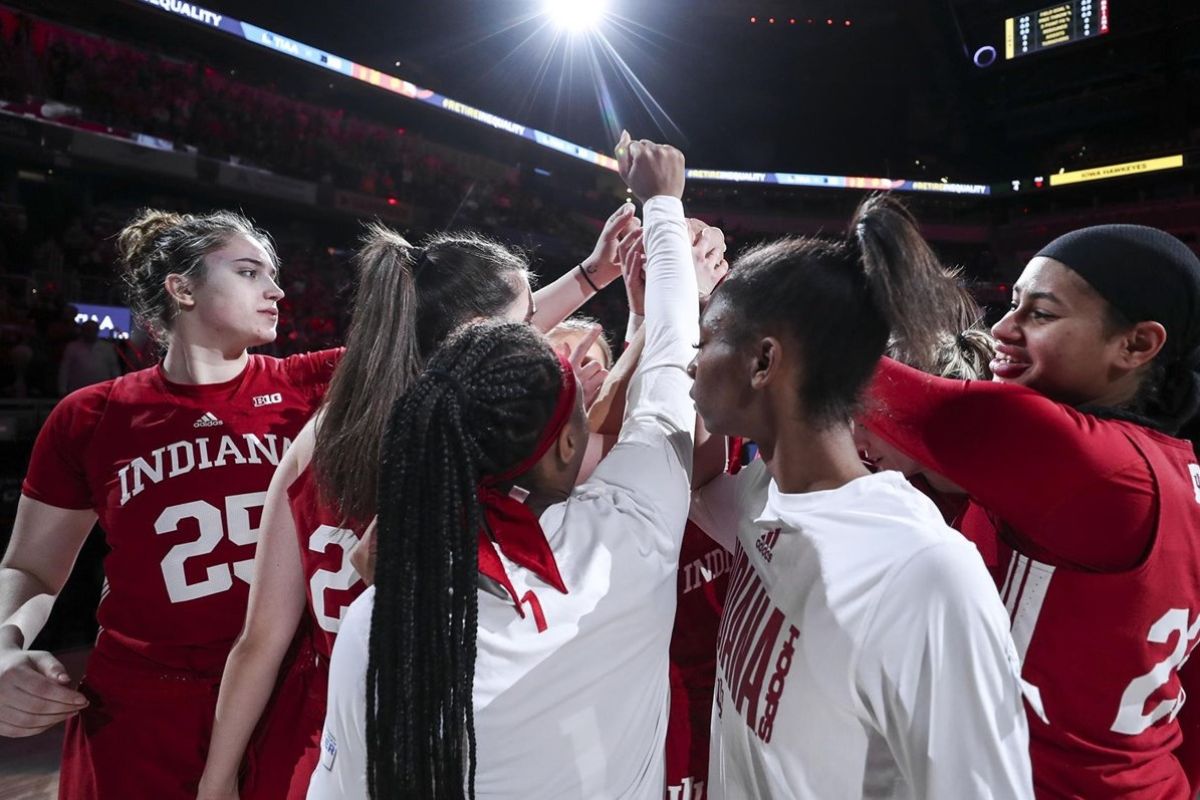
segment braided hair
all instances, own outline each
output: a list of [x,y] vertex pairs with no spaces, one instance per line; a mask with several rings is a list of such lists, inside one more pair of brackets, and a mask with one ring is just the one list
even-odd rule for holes
[[472,696],[476,654],[478,557],[476,540],[483,520],[476,493],[482,476],[499,474],[531,455],[553,412],[562,381],[561,367],[546,339],[526,325],[483,321],[455,332],[429,360],[427,367],[395,405],[381,451],[381,472],[378,490],[378,555],[367,674],[368,789],[373,800],[417,797],[428,800],[474,796],[475,747]]

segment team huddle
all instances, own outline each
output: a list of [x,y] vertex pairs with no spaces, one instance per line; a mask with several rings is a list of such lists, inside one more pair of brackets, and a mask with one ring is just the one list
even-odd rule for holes
[[[526,259],[499,243],[467,233],[439,233],[417,247],[384,226],[370,225],[358,253],[355,310],[344,348],[278,359],[247,352],[276,338],[280,268],[269,236],[237,214],[180,215],[148,210],[123,230],[118,247],[132,307],[165,347],[161,365],[79,390],[57,404],[34,444],[10,545],[0,565],[0,735],[30,736],[66,721],[59,797],[230,800],[369,798],[1052,798],[1190,800],[1200,792],[1200,708],[1184,696],[1200,689],[1200,665],[1188,660],[1200,637],[1200,466],[1191,443],[1175,436],[1200,410],[1200,260],[1180,240],[1154,228],[1119,224],[1083,228],[1049,242],[1024,268],[1006,315],[988,333],[979,308],[923,240],[911,214],[889,195],[865,198],[840,238],[787,238],[753,247],[728,264],[721,231],[684,217],[684,158],[677,149],[621,137],[618,170],[636,199],[611,215],[586,261],[534,292]],[[97,521],[109,545],[97,640],[78,688],[53,654],[29,649]],[[567,319],[599,289],[623,279],[631,320],[616,362],[596,329]]]

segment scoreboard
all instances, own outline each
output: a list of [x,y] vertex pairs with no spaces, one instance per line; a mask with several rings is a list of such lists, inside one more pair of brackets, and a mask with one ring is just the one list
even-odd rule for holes
[[1069,0],[1033,12],[1005,19],[1005,58],[1010,59],[1038,52],[1053,47],[1109,33],[1109,0]]

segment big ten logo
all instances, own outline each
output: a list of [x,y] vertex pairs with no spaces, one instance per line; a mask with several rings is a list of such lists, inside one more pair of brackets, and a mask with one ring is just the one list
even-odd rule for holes
[[1192,484],[1194,490],[1196,502],[1200,504],[1200,465],[1194,464],[1189,464],[1188,467]]
[[273,393],[271,394],[255,396],[253,398],[253,406],[256,408],[270,404],[274,404],[282,402],[282,393]]

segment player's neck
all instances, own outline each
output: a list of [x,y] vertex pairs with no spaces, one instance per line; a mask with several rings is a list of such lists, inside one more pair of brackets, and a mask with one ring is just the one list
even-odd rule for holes
[[213,347],[174,340],[169,345],[161,366],[167,379],[174,383],[197,385],[221,383],[235,379],[245,368],[249,355],[244,349],[236,353],[229,353]]
[[792,494],[835,489],[869,473],[858,456],[850,430],[845,426],[814,430],[797,421],[781,430],[769,443],[759,442],[760,450],[767,468],[782,493]]

